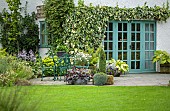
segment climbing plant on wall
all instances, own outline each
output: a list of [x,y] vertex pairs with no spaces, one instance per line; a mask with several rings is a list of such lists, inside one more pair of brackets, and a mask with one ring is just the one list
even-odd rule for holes
[[[102,6],[92,6],[92,4],[89,6],[84,5],[84,1],[83,0],[79,0],[78,6],[77,6],[73,8],[74,10],[69,12],[68,14],[68,11],[62,11],[65,9],[60,9],[59,5],[60,6],[64,5],[59,3],[58,4],[57,0],[46,0],[45,8],[46,18],[48,25],[49,32],[51,32],[55,35],[54,40],[56,43],[65,44],[71,50],[78,49],[85,50],[88,48],[86,47],[96,48],[100,45],[105,36],[104,34],[107,24],[108,21],[112,20],[116,20],[120,21],[125,20],[129,21],[132,20],[147,20],[166,21],[170,16],[169,3],[165,4],[164,3],[162,7],[159,6],[149,7],[146,3],[142,6],[138,6],[133,8],[121,8],[117,5],[116,7]],[[69,5],[67,3],[66,6],[68,10]],[[63,17],[60,16],[60,13],[65,16]]]
[[79,3],[79,6],[75,8],[74,12],[68,16],[64,25],[65,33],[63,42],[71,49],[78,48],[76,49],[86,50],[88,46],[89,47],[93,47],[97,48],[101,43],[101,42],[104,37],[105,28],[107,25],[108,18],[107,13],[103,13],[104,11],[104,9],[100,9],[99,7],[94,7],[92,6],[88,7],[81,3]]
[[20,0],[6,0],[7,4],[8,4],[8,8],[10,11],[10,13],[8,13],[8,12],[4,10],[4,14],[3,21],[6,25],[5,24],[5,28],[7,28],[6,32],[4,33],[7,33],[3,36],[2,37],[2,43],[3,47],[5,47],[8,52],[11,53],[16,53],[19,46],[19,42],[18,40],[20,33],[20,28],[19,30],[20,26],[19,28],[20,24],[19,21],[21,17],[20,10],[21,9],[20,6],[21,5]]
[[[22,8],[22,11],[24,11],[24,15],[21,15],[21,10],[19,2],[18,3],[18,5],[13,5],[15,1],[15,0],[11,0],[7,2],[7,3],[9,2],[8,7],[12,7],[12,9],[18,9],[17,12],[17,17],[13,18],[12,12],[13,14],[16,11],[11,11],[11,13],[9,13],[5,8],[0,15],[1,15],[0,20],[0,22],[2,26],[2,36],[1,41],[0,41],[3,47],[7,49],[6,51],[12,54],[16,54],[17,53],[23,49],[27,50],[28,52],[31,48],[34,52],[37,51],[39,40],[38,30],[38,26],[35,21],[36,21],[36,16],[34,12],[31,14],[27,13],[27,1],[24,8]],[[20,0],[17,0],[18,2]],[[18,18],[17,21],[16,19],[17,18]],[[16,20],[16,22],[14,22],[15,20]]]
[[49,38],[50,44],[56,47],[57,46],[62,43],[62,39],[64,30],[63,23],[64,23],[66,18],[69,13],[72,13],[72,11],[74,8],[74,4],[73,0],[45,0],[44,5],[45,3],[44,8],[44,10],[46,18],[46,19],[48,30],[49,35],[53,37],[54,38]]
[[30,13],[32,14],[27,14],[23,17],[21,19],[21,34],[19,39],[20,49],[20,50],[25,49],[27,51],[31,50],[30,49],[34,51],[35,52],[39,51],[38,50],[39,38],[38,28],[39,30],[38,26],[35,21],[36,21],[36,16],[35,12]]

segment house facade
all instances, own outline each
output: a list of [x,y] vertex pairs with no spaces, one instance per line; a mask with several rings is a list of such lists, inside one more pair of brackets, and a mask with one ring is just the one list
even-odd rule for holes
[[[159,71],[159,69],[156,65],[152,63],[152,57],[154,53],[155,50],[164,50],[170,53],[170,45],[169,47],[170,41],[170,18],[165,22],[160,22],[152,20],[143,20],[121,21],[116,21],[112,20],[108,22],[108,26],[105,33],[106,38],[103,41],[104,48],[106,55],[106,59],[108,60],[112,58],[116,59],[120,59],[124,61],[129,65],[130,69],[130,73],[137,73],[154,72]],[[139,6],[143,6],[146,1],[148,6],[153,7],[156,5],[161,6],[164,4],[162,3],[167,3],[167,0],[112,0],[84,0],[85,4],[88,5],[91,3],[94,5],[109,6],[114,6],[119,5],[119,7],[124,7],[131,8]],[[37,20],[37,24],[39,24],[40,47],[39,50],[41,55],[44,56],[48,49],[48,37],[44,31],[46,31],[46,26],[45,19],[44,17],[40,15]],[[43,5],[43,0],[27,0],[28,2],[28,12],[30,12],[34,11],[41,14],[41,7],[36,7]],[[1,0],[0,3],[0,11],[8,5],[5,2],[5,0]],[[24,7],[26,0],[21,0],[22,3]],[[78,0],[74,0],[74,1],[76,5],[78,4]],[[169,2],[170,4],[170,0],[168,0]]]

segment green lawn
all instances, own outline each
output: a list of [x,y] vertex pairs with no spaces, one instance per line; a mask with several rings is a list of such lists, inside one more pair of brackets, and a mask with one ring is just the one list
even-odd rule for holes
[[73,86],[67,85],[69,86],[32,86],[22,87],[22,90],[27,92],[27,96],[28,94],[31,98],[31,101],[39,101],[39,111],[170,111],[170,87],[159,87],[155,86],[153,87],[149,86],[145,87],[124,87],[102,86]]

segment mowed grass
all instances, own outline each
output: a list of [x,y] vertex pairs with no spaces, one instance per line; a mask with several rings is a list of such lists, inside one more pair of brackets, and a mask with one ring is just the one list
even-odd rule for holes
[[26,91],[29,96],[31,97],[29,101],[34,101],[34,105],[36,100],[39,106],[38,110],[41,111],[170,111],[170,87],[162,86],[151,86],[141,87],[137,86],[131,87],[124,87],[102,86],[72,86],[68,85],[70,86],[33,86],[21,87],[22,91]]

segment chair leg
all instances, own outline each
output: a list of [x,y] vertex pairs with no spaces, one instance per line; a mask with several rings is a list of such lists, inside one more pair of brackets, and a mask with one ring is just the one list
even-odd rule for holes
[[53,80],[56,81],[56,78],[54,73],[54,77]]
[[60,75],[60,79],[58,80],[62,81],[61,80],[62,69],[60,69],[58,76],[59,77]]
[[43,81],[43,76],[44,74],[42,72],[41,81]]
[[41,81],[43,81],[44,69],[45,68],[42,68],[42,72]]
[[61,77],[62,74],[63,76],[63,72],[62,70],[60,74],[59,72],[60,80],[61,81],[62,80]]
[[53,80],[56,81],[56,68],[54,68],[54,76]]

